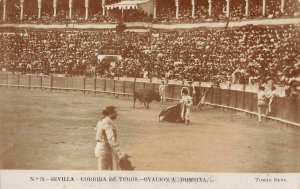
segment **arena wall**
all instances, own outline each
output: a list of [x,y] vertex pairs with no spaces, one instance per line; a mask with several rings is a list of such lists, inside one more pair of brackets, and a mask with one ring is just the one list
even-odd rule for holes
[[[0,72],[0,86],[3,88],[15,87],[16,88],[27,88],[30,90],[37,88],[54,90],[66,90],[79,91],[83,93],[87,92],[125,95],[132,96],[135,91],[139,89],[155,89],[157,92],[161,80],[146,80],[130,78],[117,78],[113,79],[97,78],[75,77],[38,76],[34,75],[27,75],[13,74]],[[198,103],[200,99],[199,94],[204,94],[206,91],[205,104],[223,108],[231,109],[248,113],[252,115],[256,115],[257,109],[257,102],[256,93],[247,91],[252,87],[245,85],[231,85],[227,86],[223,83],[220,88],[207,83],[193,83],[194,87],[198,93],[198,98],[196,103]],[[300,126],[300,114],[299,110],[300,104],[300,98],[296,97],[279,97],[275,96],[273,103],[273,110],[271,116],[263,116],[267,118],[296,126]],[[185,86],[190,87],[187,83],[180,81],[169,81],[167,86],[166,95],[168,100],[179,100],[181,96],[180,92],[182,87]],[[253,88],[257,88],[257,86],[253,86]],[[254,91],[252,88],[250,91]]]
[[[188,23],[156,24],[141,22],[134,22],[126,23],[127,28],[130,29],[138,28],[166,30],[183,29],[211,28],[237,27],[248,25],[275,25],[296,24],[300,24],[300,18],[283,18],[281,19],[253,19],[237,21],[230,21],[227,26],[227,21],[221,22],[214,22]],[[41,29],[71,29],[69,30],[78,29],[115,29],[117,24],[112,24],[100,23],[98,24],[41,24],[0,24],[0,28],[5,28],[3,29],[12,28],[20,28]]]

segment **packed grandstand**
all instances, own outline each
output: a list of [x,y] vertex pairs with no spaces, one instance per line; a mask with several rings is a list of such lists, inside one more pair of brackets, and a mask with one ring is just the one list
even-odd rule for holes
[[[282,84],[288,83],[293,79],[299,77],[300,69],[300,25],[299,24],[270,25],[268,26],[248,25],[237,27],[209,28],[200,28],[192,30],[171,30],[165,31],[150,29],[146,33],[132,32],[119,33],[108,29],[95,31],[73,30],[44,30],[22,29],[10,31],[3,29],[0,34],[0,69],[4,71],[17,72],[25,74],[63,74],[69,76],[163,78],[177,80],[185,80],[242,83],[263,83],[269,80]],[[8,1],[2,0],[1,4],[6,6],[4,23],[59,23],[63,24],[67,22],[84,23],[99,22],[114,23],[121,20],[127,22],[188,23],[227,20],[235,20],[284,17],[285,18],[294,18],[298,16],[300,4],[298,0],[277,0],[264,2],[265,13],[261,11],[264,0],[232,1],[229,5],[226,0],[217,1],[178,1],[170,0],[166,3],[158,0],[154,3],[157,9],[156,17],[140,9],[119,10],[111,9],[107,10],[102,14],[106,6],[117,5],[119,1],[106,0],[104,5],[95,0],[83,1],[77,1],[70,6],[70,1],[45,0],[41,1],[25,0],[22,5],[22,13],[20,13],[20,1]],[[113,56],[99,60],[99,56],[107,54],[121,56],[121,60]],[[36,13],[39,2],[42,2],[39,20]],[[53,1],[57,2],[55,16],[53,16]],[[249,3],[248,10],[248,15],[245,14],[245,2]],[[226,5],[230,6],[230,11],[226,11]],[[210,5],[214,6],[210,13],[209,9]],[[72,16],[69,10],[72,6]],[[90,14],[84,14],[87,9]],[[190,3],[194,2],[194,7]],[[20,14],[24,14],[21,19]]]

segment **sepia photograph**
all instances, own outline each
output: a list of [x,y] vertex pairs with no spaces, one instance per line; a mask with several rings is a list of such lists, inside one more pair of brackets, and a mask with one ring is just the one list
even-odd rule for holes
[[[80,188],[63,183],[81,182],[80,186],[87,182],[100,186],[103,182],[121,184],[106,187],[120,188],[122,184],[140,185],[152,183],[172,188],[183,187],[197,188],[194,184],[217,183],[217,188],[221,188],[224,178],[233,178],[239,183],[251,180],[254,185],[247,188],[285,188],[300,189],[300,163],[300,0],[0,0],[0,188]],[[66,176],[53,176],[56,172]],[[32,186],[22,183],[23,179]],[[70,171],[70,176],[63,171]]]

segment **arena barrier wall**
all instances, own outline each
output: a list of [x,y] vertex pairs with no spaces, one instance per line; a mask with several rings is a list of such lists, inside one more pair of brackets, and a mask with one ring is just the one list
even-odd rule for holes
[[117,93],[121,93],[119,94],[124,93],[125,93],[125,81],[122,81],[114,80],[115,82],[115,92]]
[[115,85],[114,80],[108,79],[106,79],[105,82],[106,82],[105,87],[106,85],[106,90],[105,91],[110,93],[114,93],[115,91]]
[[87,91],[91,91],[95,92],[96,90],[96,78],[86,78],[85,83],[85,90]]
[[[224,21],[214,22],[210,21],[206,22],[186,23],[157,23],[135,22],[129,22],[125,23],[128,29],[133,28],[137,28],[150,29],[148,28],[165,30],[184,29],[209,28],[224,28],[228,22]],[[88,23],[87,24],[81,23],[67,24],[21,24],[3,23],[5,24],[0,24],[0,28],[5,28],[9,27],[14,28],[23,28],[46,29],[114,29],[117,24],[99,23],[92,24]],[[244,20],[230,21],[226,27],[239,27],[247,25],[276,25],[295,24],[299,24],[299,18],[280,18],[278,19],[254,19]]]
[[52,81],[52,88],[55,89],[61,89],[65,88],[66,89],[70,89],[66,84],[65,82],[66,78],[62,77],[51,77],[53,78]]
[[[143,89],[153,89],[158,91],[161,80],[142,80],[131,78],[118,78],[112,79],[77,77],[62,77],[13,74],[0,72],[0,86],[5,87],[10,87],[34,89],[34,88],[56,90],[68,90],[77,91],[85,93],[87,91],[92,92],[118,94],[131,96],[136,90]],[[195,87],[198,94],[198,102],[200,99],[202,94],[207,91],[204,103],[212,106],[231,109],[248,113],[254,115],[257,113],[257,100],[256,93],[250,92],[254,86],[250,87],[246,85],[232,85],[227,88],[225,84],[220,87],[213,86],[209,83],[197,83]],[[264,117],[285,123],[297,126],[300,126],[300,97],[281,97],[275,96],[272,105],[272,110],[269,116],[262,116]],[[179,100],[181,97],[181,90],[183,86],[192,88],[181,81],[168,81],[168,84],[166,88],[166,96],[168,100]]]
[[17,86],[19,85],[19,79],[17,79],[21,76],[19,75],[12,75],[8,77],[7,78],[7,83],[8,85]]
[[7,79],[8,75],[9,74],[0,74],[0,84],[3,85],[8,85],[7,80],[8,82],[8,77]]
[[50,76],[42,76],[42,80],[41,87],[43,89],[51,89],[52,87],[52,77]]
[[150,89],[154,90],[155,88],[155,84],[153,83],[145,83],[145,89],[152,90]]
[[247,92],[245,92],[244,95],[245,100],[244,105],[244,110],[248,111],[253,112],[253,109],[252,104],[254,104],[253,101],[253,93]]
[[236,102],[237,102],[236,106],[238,107],[236,108],[243,109],[244,109],[244,105],[245,101],[244,96],[245,98],[245,92],[239,91],[235,91],[237,92],[236,96],[237,96]]
[[99,92],[105,92],[106,91],[106,87],[105,83],[106,79],[98,79],[97,77],[96,82],[96,91]]
[[143,82],[135,82],[135,90],[141,90],[145,89],[145,83]]
[[133,94],[135,91],[135,82],[133,81],[125,81],[124,85],[125,87],[124,86],[125,92],[125,94]]
[[42,78],[43,80],[42,76],[38,76],[32,75],[30,79],[29,79],[31,87],[34,88],[41,88],[42,84]]
[[32,78],[31,79],[29,75],[17,75],[17,85],[20,87],[27,86],[31,86],[31,82]]
[[229,105],[230,91],[229,89],[221,89],[221,100],[220,105],[227,106]]

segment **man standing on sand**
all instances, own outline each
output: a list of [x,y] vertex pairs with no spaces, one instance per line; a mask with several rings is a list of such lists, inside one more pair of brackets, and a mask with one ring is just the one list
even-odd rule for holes
[[104,117],[98,123],[95,129],[97,130],[96,137],[96,141],[97,141],[95,149],[95,155],[98,160],[98,169],[101,170],[117,170],[121,169],[119,165],[120,161],[123,161],[128,158],[127,154],[123,154],[120,149],[120,145],[117,142],[117,132],[115,124],[113,121],[117,118],[117,114],[116,107],[113,106],[109,106],[104,109],[102,113]]
[[181,105],[182,103],[181,110],[181,119],[184,120],[185,124],[188,124],[190,122],[189,117],[190,111],[190,107],[191,107],[193,103],[192,98],[193,97],[189,96],[189,92],[188,88],[184,87],[183,87],[181,91],[182,99],[180,101]]
[[161,99],[160,103],[161,102],[165,102],[166,100],[166,86],[168,85],[166,85],[164,80],[162,80],[160,85],[159,88],[159,92]]

